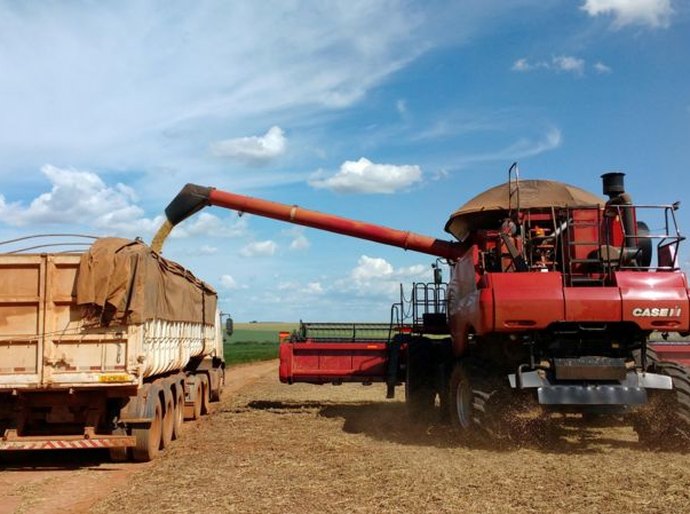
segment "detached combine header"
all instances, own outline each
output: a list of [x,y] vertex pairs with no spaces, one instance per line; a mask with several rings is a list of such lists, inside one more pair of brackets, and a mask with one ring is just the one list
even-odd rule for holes
[[[636,205],[625,191],[622,172],[602,175],[605,200],[580,188],[549,180],[520,180],[513,165],[507,182],[475,197],[451,215],[444,228],[458,240],[452,242],[200,186],[187,184],[165,211],[171,227],[209,204],[417,251],[444,259],[450,269],[450,281],[443,285],[438,274],[432,284],[415,284],[408,306],[402,299],[393,313],[413,309],[412,320],[393,314],[388,337],[347,340],[311,336],[308,325],[304,336],[282,344],[280,375],[284,382],[340,383],[344,381],[387,382],[389,397],[397,384],[405,383],[406,400],[414,417],[434,413],[436,397],[440,399],[441,413],[463,432],[510,437],[510,420],[518,406],[537,402],[547,410],[627,414],[641,439],[655,444],[689,437],[690,422],[690,351],[685,343],[651,343],[651,334],[690,333],[688,280],[678,265],[678,249],[682,239],[674,220],[678,205]],[[654,218],[654,232],[641,219]]]

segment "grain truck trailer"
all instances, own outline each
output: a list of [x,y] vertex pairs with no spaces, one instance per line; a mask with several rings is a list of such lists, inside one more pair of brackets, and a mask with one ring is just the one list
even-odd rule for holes
[[107,448],[114,459],[150,460],[179,435],[184,418],[195,419],[208,410],[208,402],[219,398],[224,374],[222,341],[214,291],[182,267],[157,255],[141,242],[115,238],[101,238],[82,254],[0,254],[0,445],[0,451],[27,450]]
[[[387,341],[362,340],[340,341],[306,336],[281,345],[281,380],[288,382],[337,383],[353,380],[387,382],[389,397],[397,384],[404,383],[409,411],[416,419],[437,411],[435,400],[460,433],[510,437],[512,421],[536,404],[543,411],[609,414],[628,417],[641,439],[655,445],[674,440],[690,441],[690,354],[687,341],[672,342],[674,334],[690,334],[690,295],[687,279],[679,265],[678,252],[682,239],[674,217],[679,203],[660,205],[635,204],[624,188],[622,172],[602,175],[605,199],[577,187],[549,180],[520,180],[513,165],[505,183],[481,193],[453,212],[444,227],[457,241],[447,241],[191,184],[186,185],[165,211],[171,227],[208,204],[391,245],[439,257],[450,267],[449,283],[426,285],[408,303],[420,312],[409,322],[392,323]],[[669,341],[656,342],[657,333]]]

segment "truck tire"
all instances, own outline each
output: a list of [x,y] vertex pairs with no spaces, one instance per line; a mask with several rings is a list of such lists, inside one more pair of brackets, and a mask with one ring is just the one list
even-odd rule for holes
[[181,435],[182,428],[184,420],[184,396],[183,387],[181,383],[177,383],[175,389],[174,421],[173,428],[173,438],[174,440],[178,439]]
[[201,409],[200,414],[205,415],[210,412],[209,408],[210,400],[210,385],[208,376],[205,374],[199,374],[198,377],[202,385],[202,390],[201,401],[200,405]]
[[127,462],[129,459],[128,448],[124,447],[118,447],[114,448],[109,448],[108,453],[109,451],[109,457],[110,461],[114,463],[118,463]]
[[[129,460],[129,452],[127,447],[116,447],[114,448],[109,448],[109,457],[112,462],[118,463],[125,462]],[[126,435],[127,433],[125,429],[121,428],[117,428],[112,431],[112,435]]]
[[220,401],[222,394],[224,383],[225,370],[222,368],[216,368],[211,372],[217,373],[218,377],[217,386],[216,388],[211,388],[210,395],[210,402],[216,402]]
[[416,421],[428,422],[432,419],[435,411],[435,400],[436,396],[433,355],[431,343],[428,339],[420,337],[412,337],[407,340],[407,355],[405,389],[405,400],[407,413],[411,420]]
[[161,447],[162,425],[162,407],[159,399],[157,399],[152,420],[148,428],[133,428],[132,433],[136,438],[136,444],[132,449],[132,457],[135,462],[148,462],[154,459],[158,454]]
[[175,417],[175,407],[172,398],[171,396],[166,405],[162,420],[161,448],[167,448],[173,440]]
[[194,398],[193,403],[190,414],[189,419],[194,420],[198,420],[201,416],[203,398],[202,400],[203,388],[201,381],[199,380],[199,376],[194,376],[195,379],[193,383]]

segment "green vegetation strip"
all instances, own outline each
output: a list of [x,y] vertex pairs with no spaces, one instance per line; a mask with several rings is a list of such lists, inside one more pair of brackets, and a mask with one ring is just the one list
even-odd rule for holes
[[274,359],[278,357],[278,343],[264,342],[245,342],[241,343],[227,343],[224,347],[226,366],[230,366],[237,364]]
[[236,323],[233,335],[229,338],[225,336],[224,350],[226,365],[230,366],[236,364],[267,360],[278,358],[279,332],[291,332],[297,328],[299,324],[291,323]]

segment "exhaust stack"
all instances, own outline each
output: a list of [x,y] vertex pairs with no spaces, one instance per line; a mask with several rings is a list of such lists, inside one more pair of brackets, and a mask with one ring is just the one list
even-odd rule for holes
[[609,198],[606,206],[621,206],[620,211],[622,223],[625,235],[625,247],[637,249],[637,242],[636,238],[637,232],[637,226],[632,206],[633,204],[631,195],[625,191],[624,182],[625,173],[619,172],[610,172],[602,175],[603,191]]

